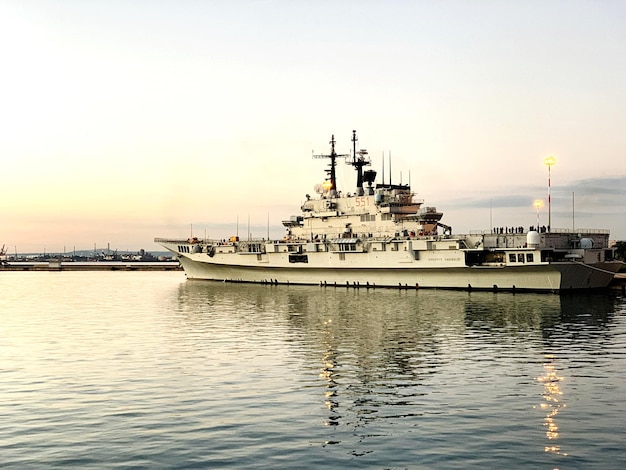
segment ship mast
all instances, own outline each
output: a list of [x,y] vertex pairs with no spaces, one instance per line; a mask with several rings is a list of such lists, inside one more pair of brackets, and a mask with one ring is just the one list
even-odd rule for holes
[[325,154],[317,155],[313,155],[313,158],[330,158],[331,161],[329,165],[329,169],[325,170],[330,178],[330,187],[328,187],[330,197],[337,197],[337,191],[336,170],[335,172],[336,164],[336,157],[347,157],[350,155],[344,154],[340,155],[336,153],[335,148],[335,139],[333,134],[329,143],[331,144],[331,153],[327,155]]
[[363,181],[363,167],[372,163],[367,155],[367,151],[363,149],[359,150],[357,155],[356,144],[358,140],[356,133],[356,130],[353,130],[352,142],[353,144],[353,157],[351,162],[348,163],[354,166],[357,172],[357,196],[364,196]]

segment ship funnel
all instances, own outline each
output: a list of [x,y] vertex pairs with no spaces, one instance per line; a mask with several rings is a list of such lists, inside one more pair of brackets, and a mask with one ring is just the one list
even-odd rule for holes
[[363,175],[363,181],[368,184],[368,194],[371,195],[374,193],[372,186],[375,180],[377,173],[375,170],[366,170]]

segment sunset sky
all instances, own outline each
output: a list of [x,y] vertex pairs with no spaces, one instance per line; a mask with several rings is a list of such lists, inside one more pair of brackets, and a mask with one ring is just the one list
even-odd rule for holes
[[[349,153],[352,129],[358,130],[359,146],[368,150],[380,178],[383,156],[392,155],[393,182],[410,182],[420,199],[444,212],[443,221],[459,233],[499,226],[526,226],[536,224],[535,199],[546,201],[539,223],[547,225],[547,155],[557,159],[551,171],[553,228],[610,228],[613,239],[626,240],[626,2],[616,1],[433,1],[242,1],[69,1],[0,0],[0,245],[19,252],[57,252],[108,246],[121,250],[159,250],[153,237],[185,237],[191,234],[222,239],[250,227],[253,236],[267,236],[282,236],[280,221],[298,213],[301,202],[324,177],[325,161],[312,159],[312,153],[326,153],[333,133],[340,153]],[[355,182],[352,169],[340,165],[338,188],[352,192]]]

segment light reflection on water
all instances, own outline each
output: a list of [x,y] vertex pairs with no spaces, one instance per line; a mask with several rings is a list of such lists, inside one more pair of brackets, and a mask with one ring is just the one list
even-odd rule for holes
[[558,375],[554,361],[554,355],[545,355],[548,362],[544,363],[545,374],[537,379],[538,381],[544,385],[544,401],[540,407],[547,413],[544,419],[544,425],[546,428],[546,436],[550,444],[545,446],[545,451],[565,455],[557,441],[559,437],[559,428],[556,417],[561,409],[567,407],[562,398],[563,393],[561,390],[560,383],[565,378]]
[[0,413],[6,426],[0,432],[5,465],[172,467],[311,467],[462,468],[481,467],[617,468],[623,445],[620,439],[626,408],[620,398],[626,391],[626,332],[624,299],[603,296],[572,296],[434,291],[361,290],[334,288],[239,285],[182,281],[180,273],[2,273],[0,307]]

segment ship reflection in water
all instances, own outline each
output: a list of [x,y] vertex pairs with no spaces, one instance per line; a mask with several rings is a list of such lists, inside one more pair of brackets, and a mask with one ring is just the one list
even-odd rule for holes
[[[565,296],[472,292],[334,289],[298,286],[266,286],[188,282],[180,285],[181,308],[190,312],[191,327],[214,334],[227,323],[234,324],[238,358],[221,362],[240,364],[228,377],[229,384],[248,383],[247,373],[264,374],[271,384],[284,384],[296,394],[300,414],[288,417],[295,430],[283,432],[296,439],[300,428],[302,440],[325,451],[319,463],[331,458],[338,465],[383,465],[388,467],[457,465],[468,468],[488,461],[488,466],[509,467],[512,459],[520,466],[593,466],[606,457],[590,458],[589,446],[596,445],[585,426],[603,412],[609,413],[617,395],[594,389],[598,384],[589,382],[591,377],[604,377],[603,384],[615,382],[598,358],[606,352],[606,345],[620,340],[621,317],[615,313],[616,299],[609,296]],[[562,382],[573,374],[576,379],[566,391],[576,405],[567,408],[567,420],[559,424],[564,407]],[[264,390],[257,380],[256,391],[260,403],[277,392],[274,388]],[[261,360],[264,342],[276,352],[265,364]],[[241,432],[254,426],[241,411]],[[242,347],[251,340],[255,349],[248,355]],[[617,438],[611,429],[606,431],[608,445]],[[281,403],[276,403],[271,413],[280,414]],[[281,404],[291,409],[291,398]]]
[[[323,356],[322,360],[323,366],[320,371],[320,377],[326,381],[325,401],[325,405],[331,413],[328,418],[328,420],[324,423],[329,426],[335,426],[339,424],[340,416],[335,413],[336,408],[340,405],[337,399],[337,390],[338,385],[334,379],[333,374],[336,363],[336,352],[332,350],[332,346],[328,338],[325,342],[327,349]],[[324,325],[327,337],[331,335],[332,320],[327,320]],[[333,444],[336,442],[326,441],[326,444]]]

